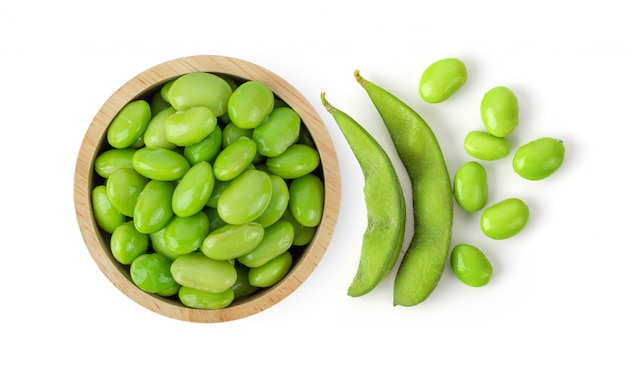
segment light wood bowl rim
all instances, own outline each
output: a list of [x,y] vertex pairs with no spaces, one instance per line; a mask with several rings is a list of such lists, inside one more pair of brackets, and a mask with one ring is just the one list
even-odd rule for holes
[[[335,228],[339,210],[341,185],[338,160],[332,140],[320,116],[302,94],[284,79],[266,68],[242,59],[216,55],[196,55],[170,60],[150,68],[134,77],[114,92],[97,113],[89,126],[79,150],[74,173],[74,203],[77,220],[82,237],[91,256],[99,268],[114,286],[138,304],[154,312],[175,319],[192,322],[207,323],[230,321],[253,315],[273,306],[295,291],[311,274],[327,250]],[[260,81],[268,85],[273,91],[299,114],[310,133],[320,154],[325,186],[324,213],[316,234],[288,275],[278,284],[244,301],[219,310],[200,310],[188,308],[179,303],[146,293],[134,285],[126,272],[112,257],[93,218],[90,198],[92,186],[93,164],[105,135],[106,130],[112,119],[126,103],[139,97],[168,81],[184,74],[197,71],[228,74],[239,78]]]

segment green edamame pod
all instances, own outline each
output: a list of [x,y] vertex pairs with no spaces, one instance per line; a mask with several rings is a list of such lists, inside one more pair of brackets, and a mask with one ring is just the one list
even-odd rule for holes
[[413,306],[425,300],[436,287],[445,269],[450,247],[453,216],[453,195],[452,186],[445,160],[437,139],[430,127],[417,112],[389,92],[364,78],[356,71],[354,75],[357,81],[365,90],[378,111],[390,134],[391,138],[401,160],[407,171],[412,187],[415,231],[408,248],[401,262],[394,284],[394,305]]
[[368,225],[363,235],[362,240],[360,260],[355,277],[348,289],[348,295],[355,297],[363,295],[369,292],[384,279],[396,262],[399,256],[404,237],[406,218],[406,210],[404,198],[400,182],[394,167],[388,155],[378,143],[361,125],[348,115],[329,104],[322,92],[321,97],[322,103],[333,117],[343,133],[361,167],[364,179],[364,194],[367,211]]

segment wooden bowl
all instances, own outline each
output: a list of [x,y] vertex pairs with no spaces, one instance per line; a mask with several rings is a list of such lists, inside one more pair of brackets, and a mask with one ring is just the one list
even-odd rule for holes
[[[335,228],[340,202],[340,173],[335,149],[323,121],[305,97],[286,81],[276,74],[256,64],[230,57],[200,55],[171,60],[148,69],[127,82],[110,97],[96,114],[87,131],[79,151],[75,168],[74,191],[74,202],[78,224],[87,248],[97,265],[107,278],[122,292],[137,303],[150,310],[168,317],[185,321],[206,323],[221,322],[243,318],[260,312],[278,303],[297,289],[313,271],[326,251]],[[185,74],[198,71],[225,74],[241,80],[256,80],[264,83],[272,89],[274,93],[298,113],[309,132],[320,154],[321,167],[325,189],[324,210],[321,222],[312,240],[294,260],[292,268],[285,278],[277,284],[241,301],[236,301],[224,309],[212,310],[191,309],[174,299],[161,297],[147,293],[135,286],[130,277],[128,267],[121,265],[113,258],[108,241],[109,236],[98,228],[94,219],[91,202],[91,191],[94,186],[94,160],[102,149],[108,126],[119,111],[129,102],[153,92],[168,81]]]

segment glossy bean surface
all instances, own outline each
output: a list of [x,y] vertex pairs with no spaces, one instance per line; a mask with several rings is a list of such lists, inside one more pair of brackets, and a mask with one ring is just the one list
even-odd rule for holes
[[143,136],[144,143],[146,147],[157,148],[174,149],[177,145],[167,139],[165,125],[168,118],[177,111],[172,107],[169,107],[159,112],[154,116],[152,118],[147,126]]
[[459,59],[455,58],[445,58],[436,61],[428,66],[422,74],[419,83],[419,92],[423,100],[430,103],[439,103],[445,101],[455,93],[465,84],[467,77],[467,72],[465,64]]
[[281,218],[287,209],[290,198],[289,188],[285,180],[278,176],[274,175],[270,175],[271,185],[272,189],[269,203],[267,207],[255,221],[265,227],[267,227],[273,224]]
[[324,186],[322,180],[317,176],[313,174],[309,174],[292,180],[289,186],[290,201],[288,206],[291,213],[296,220],[304,226],[310,227],[314,227],[320,224],[323,212],[324,200]]
[[211,164],[205,161],[203,161],[194,165],[185,173],[176,186],[173,192],[171,200],[171,205],[174,213],[180,217],[189,217],[201,211],[205,206],[213,190],[215,184],[215,180]]
[[548,137],[544,137],[529,142],[518,148],[513,158],[512,164],[515,171],[522,177],[529,180],[541,180],[548,177],[558,170],[564,161],[565,151],[565,146],[561,140]]
[[264,233],[259,244],[241,256],[237,258],[240,263],[251,268],[259,267],[288,250],[292,246],[294,235],[294,229],[290,222],[285,220],[281,220],[264,229]]
[[110,243],[111,253],[118,262],[125,265],[130,265],[137,256],[144,254],[148,250],[149,244],[149,239],[148,235],[137,231],[132,221],[128,221],[117,227],[113,232],[111,236]]
[[512,133],[517,128],[519,117],[519,110],[517,97],[512,90],[504,86],[497,86],[486,92],[481,102],[480,109],[481,116],[484,126],[488,132],[497,137],[505,137]]
[[142,175],[150,179],[164,181],[174,181],[182,178],[190,167],[190,165],[182,154],[172,150],[160,148],[153,148],[145,147],[137,150],[133,156],[132,163],[135,170]]
[[144,132],[151,118],[151,112],[149,104],[144,100],[135,100],[124,106],[118,113],[111,122],[107,130],[107,140],[110,145],[115,148],[128,148],[139,139]]
[[228,101],[232,93],[230,85],[222,78],[214,74],[202,72],[193,72],[181,76],[174,80],[167,90],[167,99],[171,105],[179,111],[188,109],[192,107],[201,106],[209,108],[215,116],[220,116],[227,111]]
[[300,130],[301,120],[298,114],[292,109],[288,107],[281,107],[273,110],[265,121],[253,130],[252,136],[257,145],[259,153],[267,157],[271,157],[279,155],[285,151],[288,147],[297,142],[300,135]]
[[272,185],[271,180],[268,174],[262,171],[256,170],[246,170],[226,186],[217,201],[217,209],[220,216],[224,221],[230,224],[241,224],[253,221],[261,215],[265,211],[269,204],[272,191]]
[[170,220],[174,214],[172,207],[172,199],[175,187],[174,182],[151,180],[146,185],[140,194],[135,205],[133,216],[133,220],[136,228],[139,232],[148,234],[161,230]]
[[257,152],[257,145],[253,140],[246,137],[242,137],[224,148],[217,156],[213,165],[213,169],[216,179],[224,181],[228,181],[232,180],[241,174],[252,162]]
[[157,253],[147,253],[138,256],[130,265],[130,275],[133,282],[141,289],[146,292],[151,293],[159,292],[174,286],[175,281],[170,270],[172,263],[168,258],[161,254]]
[[171,272],[176,282],[182,286],[188,287],[208,292],[218,293],[226,291],[235,284],[237,277],[235,266],[227,261],[223,261],[211,259],[199,252],[194,252],[179,256],[171,265]]
[[105,151],[99,154],[96,158],[94,164],[95,171],[103,178],[108,178],[112,173],[121,168],[133,168],[132,163],[132,157],[136,151],[136,149],[130,148],[117,149],[113,148]]
[[212,310],[224,308],[231,304],[235,297],[234,290],[230,288],[222,292],[217,293],[213,292],[208,292],[188,287],[182,286],[178,292],[178,296],[182,304],[188,307],[196,309]]
[[475,212],[481,209],[486,205],[488,197],[488,186],[487,173],[483,165],[473,160],[462,165],[455,174],[453,185],[454,195],[459,206],[468,212]]
[[290,252],[285,252],[259,267],[251,268],[249,272],[249,283],[253,286],[266,288],[274,285],[284,278],[291,268],[293,258]]
[[103,185],[97,185],[92,191],[91,199],[94,216],[95,221],[99,228],[108,233],[112,233],[117,227],[126,221],[126,217],[118,210],[114,207],[109,198],[106,191],[106,187]]
[[500,159],[506,157],[510,152],[510,144],[506,137],[497,137],[487,132],[477,131],[471,131],[466,136],[464,142],[464,150],[471,156],[478,159],[490,161]]
[[485,209],[480,218],[480,226],[484,234],[493,239],[500,240],[506,239],[512,237],[521,232],[528,222],[530,213],[527,205],[520,198],[509,198],[496,203]]
[[228,102],[228,115],[232,123],[241,128],[248,129],[252,129],[260,125],[266,117],[270,114],[274,107],[274,96],[272,91],[266,84],[252,80],[247,81],[240,85],[233,92]]
[[212,162],[220,151],[222,139],[222,130],[220,126],[216,126],[212,133],[201,141],[195,144],[188,146],[184,146],[183,155],[191,165],[193,165],[203,161]]
[[134,213],[134,209],[139,196],[149,181],[149,180],[141,175],[133,169],[123,168],[111,174],[106,183],[107,194],[112,204],[119,212],[128,217],[132,217]]
[[262,241],[265,232],[263,227],[259,224],[255,222],[249,222],[247,223],[235,225],[227,224],[215,230],[208,234],[202,243],[201,250],[204,255],[215,260],[230,260],[246,254],[255,249]]
[[451,267],[457,278],[465,284],[474,287],[482,287],[489,283],[492,276],[493,270],[492,265],[484,253],[475,246],[467,244],[459,244],[452,249],[450,259]]
[[303,176],[312,172],[319,166],[320,162],[319,152],[315,148],[302,144],[293,144],[286,149],[282,154],[274,157],[268,157],[266,161],[266,166],[268,171],[285,179],[292,179]]
[[210,231],[208,219],[205,213],[201,211],[191,216],[187,217],[174,216],[166,226],[164,234],[165,242],[169,249],[179,254],[186,254],[194,251],[198,249]]
[[166,140],[178,146],[184,147],[195,144],[201,141],[209,135],[214,130],[217,125],[217,118],[208,107],[198,106],[171,114],[166,120],[164,124],[165,134]]

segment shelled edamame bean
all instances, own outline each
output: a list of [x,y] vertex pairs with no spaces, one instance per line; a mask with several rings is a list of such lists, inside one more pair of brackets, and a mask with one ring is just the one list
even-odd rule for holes
[[260,289],[274,285],[287,274],[301,252],[292,249],[310,243],[322,217],[324,201],[324,183],[320,173],[320,156],[298,114],[275,95],[269,87],[258,81],[235,81],[228,77],[205,72],[196,72],[183,75],[164,84],[150,95],[142,96],[126,105],[113,120],[107,131],[107,138],[94,162],[94,186],[92,190],[92,204],[95,222],[104,233],[110,234],[110,249],[117,262],[129,267],[131,280],[145,292],[176,298],[186,307],[206,309],[224,308]]

